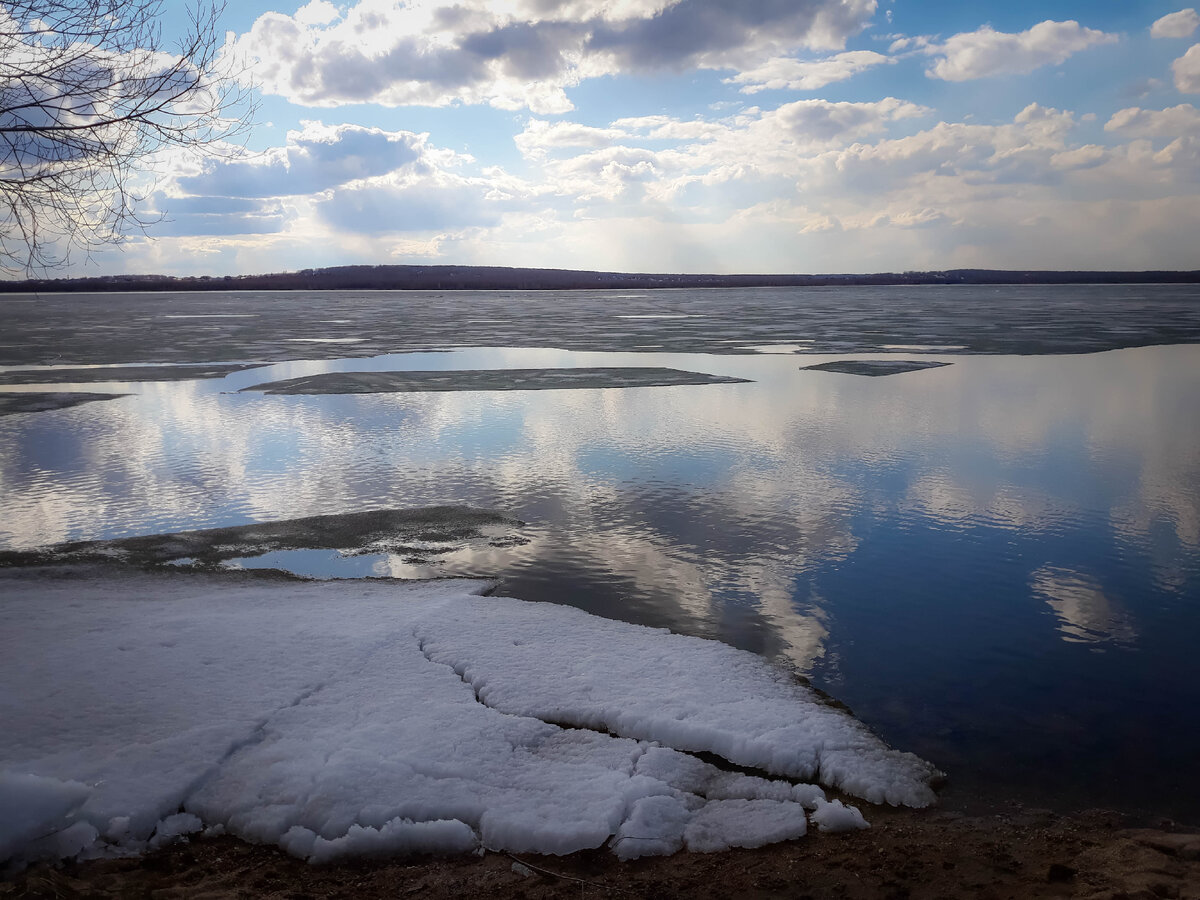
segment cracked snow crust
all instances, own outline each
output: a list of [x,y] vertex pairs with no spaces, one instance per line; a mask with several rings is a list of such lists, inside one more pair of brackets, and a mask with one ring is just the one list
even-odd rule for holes
[[[216,576],[115,574],[87,577],[66,569],[55,572],[0,571],[0,791],[0,867],[19,867],[33,861],[137,853],[202,830],[225,831],[318,862],[358,856],[498,850],[560,854],[608,845],[619,858],[754,846],[804,835],[809,811],[829,809],[821,787],[792,781],[813,780],[873,802],[923,806],[933,801],[934,767],[884,746],[871,732],[760,658],[721,644],[594,617],[568,607],[478,596],[489,585],[477,581],[296,583]],[[726,772],[690,754],[704,750],[776,777]],[[823,818],[860,828],[861,815]]]

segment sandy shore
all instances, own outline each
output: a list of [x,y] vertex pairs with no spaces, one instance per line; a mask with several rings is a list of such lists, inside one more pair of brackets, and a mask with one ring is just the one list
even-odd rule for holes
[[1115,812],[1096,810],[1069,816],[1015,806],[973,817],[953,811],[869,810],[871,830],[837,835],[812,834],[800,840],[757,849],[711,854],[683,853],[622,864],[604,849],[555,858],[489,853],[480,858],[368,860],[313,867],[270,847],[253,846],[229,837],[194,839],[136,859],[98,861],[59,868],[37,867],[0,884],[0,897],[153,897],[372,898],[418,896],[424,898],[498,897],[517,898],[627,896],[665,898],[726,897],[863,898],[1093,898],[1097,900],[1200,899],[1200,830],[1169,822],[1134,822]]

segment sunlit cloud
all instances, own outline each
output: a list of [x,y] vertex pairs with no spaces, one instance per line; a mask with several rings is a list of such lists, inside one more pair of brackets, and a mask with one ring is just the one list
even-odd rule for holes
[[1179,91],[1187,93],[1200,93],[1200,44],[1195,44],[1181,57],[1175,60],[1171,66],[1175,86]]
[[1153,22],[1150,31],[1153,38],[1186,38],[1191,36],[1200,24],[1200,17],[1194,8],[1186,8],[1164,16]]
[[974,32],[956,34],[942,43],[932,43],[922,48],[921,52],[936,57],[928,72],[931,77],[948,81],[960,81],[1027,73],[1044,66],[1061,64],[1073,55],[1091,47],[1118,42],[1118,36],[1082,26],[1076,20],[1060,22],[1047,20],[1019,33],[999,32],[986,25]]
[[752,94],[767,90],[815,91],[834,83],[849,79],[854,75],[876,66],[894,63],[895,59],[873,51],[850,51],[820,60],[802,60],[790,58],[775,58],[757,67],[743,71],[725,81],[729,83],[740,84],[742,93]]
[[249,63],[262,90],[307,106],[322,107],[362,103],[443,106],[454,103],[487,104],[503,109],[528,109],[539,115],[562,113],[574,108],[565,91],[584,80],[616,73],[738,68],[750,60],[803,48],[836,49],[865,27],[876,7],[876,0],[806,0],[785,4],[756,0],[734,4],[708,0],[591,4],[519,2],[499,6],[485,1],[404,3],[387,0],[365,0],[336,11],[327,3],[311,3],[292,16],[272,12],[260,17],[230,52]]

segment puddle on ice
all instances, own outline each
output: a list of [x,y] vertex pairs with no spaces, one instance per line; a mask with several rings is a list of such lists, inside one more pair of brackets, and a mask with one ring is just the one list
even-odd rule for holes
[[[483,564],[469,562],[481,554],[477,551],[433,544],[425,555],[416,551],[402,555],[394,553],[364,553],[344,554],[340,551],[327,549],[307,549],[271,551],[260,555],[227,559],[220,562],[220,568],[234,570],[259,569],[274,569],[317,580],[369,578],[424,579],[443,577],[449,567],[463,577],[488,577],[489,569]],[[187,563],[176,561],[172,563],[184,567],[194,564],[194,560]],[[494,556],[493,552],[482,554],[487,557]]]
[[[220,567],[227,569],[277,569],[310,578],[322,579],[336,579],[378,577],[393,577],[389,565],[391,554],[366,554],[354,556],[345,556],[335,550],[302,549],[274,551],[255,556],[235,558],[221,561]],[[179,565],[183,565],[182,561],[173,561]]]

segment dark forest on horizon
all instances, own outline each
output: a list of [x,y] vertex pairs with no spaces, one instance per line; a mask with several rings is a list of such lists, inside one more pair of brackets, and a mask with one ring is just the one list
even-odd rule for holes
[[118,275],[0,281],[0,292],[100,292],[268,290],[561,290],[772,287],[859,285],[905,285],[1138,284],[1200,284],[1200,271],[1057,271],[966,269],[900,273],[804,275],[798,274],[654,274],[476,266],[358,265],[302,270],[296,272],[230,276]]

